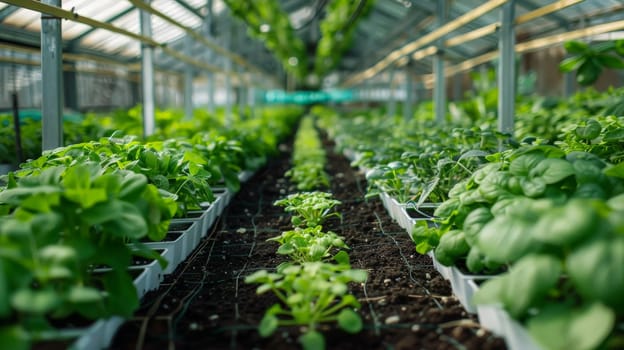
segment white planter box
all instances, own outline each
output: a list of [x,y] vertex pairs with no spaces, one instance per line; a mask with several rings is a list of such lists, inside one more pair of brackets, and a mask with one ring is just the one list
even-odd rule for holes
[[[97,320],[89,327],[82,329],[70,330],[81,334],[77,340],[69,347],[73,350],[82,350],[105,349],[109,348],[110,344],[118,329],[124,323],[124,318],[117,316],[106,319],[101,319]],[[130,269],[144,269],[134,280],[134,284],[136,288],[139,299],[143,297],[147,292],[158,288],[162,279],[162,269],[156,260],[148,265],[132,267]],[[168,252],[166,248],[161,255],[167,256]]]
[[[472,313],[477,313],[477,308],[472,303],[472,297],[478,288],[474,281],[479,280],[485,280],[490,278],[490,276],[482,275],[467,275],[461,272],[457,267],[450,267],[451,274],[450,278],[451,286],[455,295],[467,312]],[[474,283],[468,283],[472,281]]]
[[504,310],[501,310],[501,318],[505,341],[509,350],[541,350],[541,349],[529,334],[525,327],[510,317],[508,313]]
[[184,260],[185,248],[188,244],[187,242],[189,238],[183,233],[182,233],[174,240],[170,241],[150,242],[143,244],[152,249],[167,249],[168,255],[164,257],[168,262],[168,266],[164,269],[163,274],[167,275],[173,272],[182,261]]
[[186,259],[199,243],[201,239],[200,224],[199,220],[191,220],[182,218],[180,219],[171,219],[171,225],[182,224],[190,224],[190,226],[184,231],[183,235],[188,237],[185,243],[183,253],[183,258],[182,260]]
[[450,280],[452,272],[451,273],[451,268],[443,265],[438,262],[434,255],[433,251],[431,251],[427,253],[431,258],[432,259],[434,268],[439,272],[444,279],[449,280]]

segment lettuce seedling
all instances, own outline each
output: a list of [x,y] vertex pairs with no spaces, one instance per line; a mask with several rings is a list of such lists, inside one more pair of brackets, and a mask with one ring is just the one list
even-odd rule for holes
[[297,227],[314,227],[320,225],[328,218],[332,216],[336,216],[341,218],[341,214],[336,212],[332,212],[333,208],[341,203],[340,201],[333,199],[331,193],[315,191],[316,192],[303,192],[292,194],[286,198],[276,201],[274,205],[285,207],[285,211],[295,213],[291,220],[293,225]]
[[267,310],[259,326],[260,336],[267,337],[273,334],[279,326],[305,326],[305,333],[298,339],[305,349],[325,349],[324,337],[316,330],[320,323],[337,322],[339,327],[349,333],[358,333],[362,328],[362,321],[360,317],[352,308],[359,308],[360,304],[354,296],[348,293],[348,283],[353,282],[364,283],[367,278],[367,271],[358,269],[351,269],[347,259],[338,264],[334,264],[319,262],[313,262],[297,265],[285,264],[274,273],[263,270],[257,271],[245,279],[245,283],[256,283],[261,285],[257,288],[258,295],[271,291],[276,295],[279,301]]
[[299,228],[283,232],[280,236],[269,238],[268,241],[274,241],[280,244],[277,253],[283,255],[288,255],[293,262],[300,263],[318,261],[324,260],[330,256],[330,252],[332,248],[338,248],[349,249],[342,237],[333,232],[323,232],[321,225],[313,227]]

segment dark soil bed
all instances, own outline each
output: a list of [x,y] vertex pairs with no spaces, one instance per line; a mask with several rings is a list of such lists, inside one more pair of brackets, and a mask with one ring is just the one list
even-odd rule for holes
[[[291,228],[290,217],[271,203],[295,191],[283,175],[290,167],[290,148],[282,147],[282,154],[243,186],[211,233],[171,277],[166,278],[160,289],[147,295],[140,310],[118,331],[111,348],[118,349],[300,349],[296,340],[300,333],[297,328],[283,329],[270,338],[261,338],[255,328],[265,311],[275,300],[269,293],[258,296],[255,292],[256,285],[246,285],[243,278],[259,269],[274,269],[283,259],[275,254],[277,243],[265,240]],[[475,317],[467,314],[452,295],[450,285],[434,270],[430,259],[415,252],[413,244],[404,230],[392,222],[378,199],[364,201],[365,182],[363,175],[353,170],[345,158],[334,153],[332,144],[326,140],[328,163],[327,170],[332,178],[331,193],[344,203],[338,207],[344,220],[332,219],[324,227],[346,237],[353,268],[368,269],[370,278],[365,285],[351,285],[351,291],[362,303],[361,313],[366,327],[360,334],[350,335],[329,326],[324,331],[329,349],[505,349],[504,342],[480,328]]]

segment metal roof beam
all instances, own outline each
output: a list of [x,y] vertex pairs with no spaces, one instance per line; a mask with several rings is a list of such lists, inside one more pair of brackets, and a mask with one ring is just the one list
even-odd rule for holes
[[[550,13],[542,16],[556,22],[563,28],[568,28],[570,24],[564,17],[555,13]],[[530,0],[516,0],[518,5],[527,9],[531,11],[539,9],[541,6],[534,3]]]

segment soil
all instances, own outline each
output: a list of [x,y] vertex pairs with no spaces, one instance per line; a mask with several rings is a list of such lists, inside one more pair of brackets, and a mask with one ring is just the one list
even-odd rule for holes
[[[265,240],[291,228],[290,217],[282,209],[271,204],[296,190],[283,175],[290,167],[291,145],[282,145],[280,154],[244,185],[211,231],[189,258],[171,275],[166,277],[160,289],[145,296],[140,310],[120,328],[110,349],[301,349],[296,339],[301,333],[297,327],[282,328],[269,338],[259,337],[256,328],[264,313],[276,300],[270,293],[255,295],[256,285],[245,285],[244,277],[260,269],[273,269],[285,259],[275,254],[277,243]],[[333,144],[325,139],[328,161],[326,169],[332,178],[331,193],[343,203],[337,209],[344,217],[330,219],[323,227],[345,237],[353,267],[369,270],[369,279],[365,284],[349,286],[363,306],[358,310],[366,325],[361,333],[350,335],[331,325],[322,330],[326,338],[327,349],[474,349],[484,350],[505,349],[504,341],[481,329],[474,316],[467,314],[452,295],[450,285],[433,268],[430,258],[417,254],[407,233],[392,221],[378,199],[364,200],[366,186],[364,176],[352,168],[344,157],[333,152]]]

